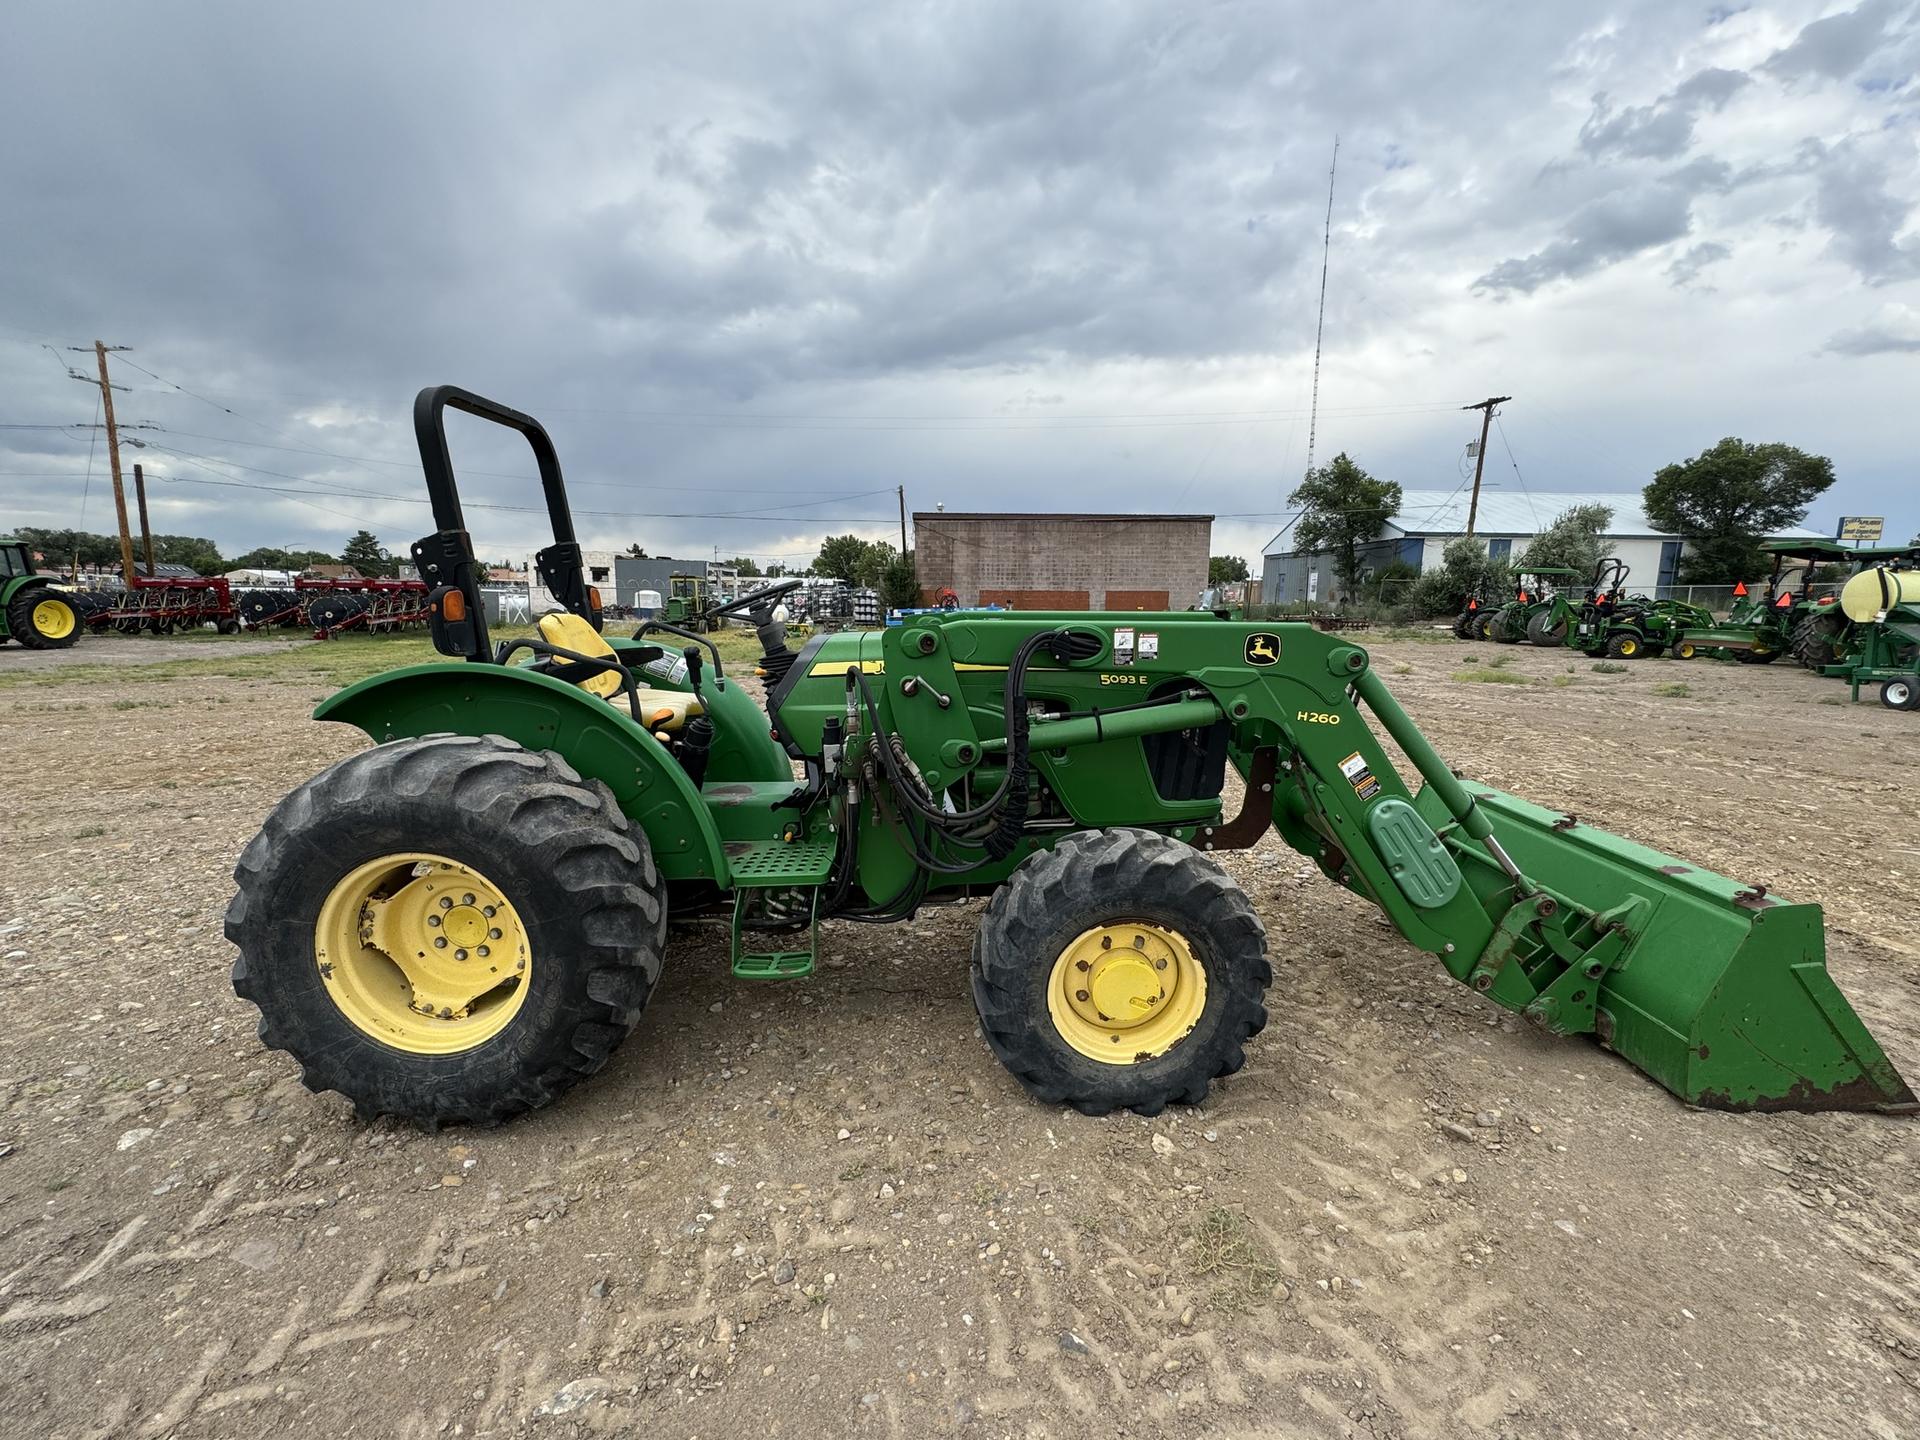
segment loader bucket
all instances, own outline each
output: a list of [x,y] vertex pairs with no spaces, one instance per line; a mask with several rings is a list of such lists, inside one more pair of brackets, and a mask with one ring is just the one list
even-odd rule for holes
[[[1494,834],[1531,883],[1588,914],[1623,916],[1627,940],[1600,980],[1590,1026],[1601,1042],[1692,1105],[1729,1110],[1853,1110],[1914,1114],[1920,1104],[1826,971],[1822,911],[1814,904],[1791,903],[1499,791],[1468,782],[1467,788],[1493,824]],[[1478,865],[1474,888],[1490,899],[1507,877]],[[1542,1020],[1541,1008],[1533,1005],[1528,1018]]]

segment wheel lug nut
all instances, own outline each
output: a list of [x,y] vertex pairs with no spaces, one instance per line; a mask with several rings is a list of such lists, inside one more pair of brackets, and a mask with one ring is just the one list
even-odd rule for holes
[[1101,941],[1101,949],[1110,949],[1112,945],[1112,936],[1102,936]]
[[465,961],[468,957],[468,951],[464,948],[457,948],[454,953],[454,958],[458,961]]
[[477,947],[477,955],[481,958],[487,958],[490,953],[489,946],[482,944]]
[[1082,989],[1075,992],[1075,999],[1081,1002],[1085,1002],[1089,1000],[1090,996],[1087,990]]
[[443,936],[436,936],[433,941],[434,948],[446,948],[448,943],[447,939]]
[[488,905],[483,908],[483,914],[488,918],[494,917],[496,913],[496,907],[492,905]]
[[1155,970],[1166,970],[1168,962],[1164,959],[1159,959],[1155,961]]
[[462,904],[470,906],[474,904],[476,897],[471,893],[465,893],[462,897]]
[[491,940],[498,940],[504,937],[501,929],[497,928],[490,928],[488,933]]
[[450,897],[444,896],[438,901],[439,907],[443,910],[450,910],[453,906],[453,901]]
[[441,918],[437,915],[429,915],[427,918],[427,924],[431,927],[437,927],[441,925]]

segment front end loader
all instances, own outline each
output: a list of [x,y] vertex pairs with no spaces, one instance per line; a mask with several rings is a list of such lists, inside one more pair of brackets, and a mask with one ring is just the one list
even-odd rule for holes
[[[358,726],[375,742],[290,793],[240,857],[228,920],[237,992],[260,1007],[262,1040],[297,1059],[307,1085],[425,1125],[499,1121],[546,1104],[599,1067],[637,1024],[663,963],[671,921],[708,915],[727,927],[732,972],[742,980],[800,979],[815,966],[822,921],[896,922],[932,900],[987,896],[972,950],[971,987],[986,1044],[1034,1097],[1094,1114],[1199,1102],[1264,1026],[1271,973],[1263,924],[1215,857],[1277,838],[1379,911],[1462,984],[1548,1033],[1597,1042],[1697,1107],[1913,1112],[1915,1097],[1826,973],[1821,913],[1456,776],[1389,692],[1362,647],[1307,625],[1234,622],[1206,613],[926,612],[882,631],[818,635],[793,652],[774,616],[777,584],[724,607],[755,621],[765,655],[765,709],[702,633],[656,621],[610,637],[582,568],[557,457],[538,422],[466,391],[423,391],[414,413],[437,528],[412,550],[432,593],[434,642],[449,663],[414,665],[352,685],[321,704],[316,717]],[[535,563],[562,609],[539,618],[537,638],[493,641],[442,429],[448,408],[519,430],[534,448],[555,537]]]

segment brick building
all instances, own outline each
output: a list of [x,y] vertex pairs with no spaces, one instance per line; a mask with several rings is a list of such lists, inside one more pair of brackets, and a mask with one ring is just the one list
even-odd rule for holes
[[1212,515],[992,513],[918,512],[914,515],[915,561],[924,603],[932,604],[942,588],[952,588],[962,606],[998,604],[1015,609],[1161,610],[1189,608],[1206,585]]

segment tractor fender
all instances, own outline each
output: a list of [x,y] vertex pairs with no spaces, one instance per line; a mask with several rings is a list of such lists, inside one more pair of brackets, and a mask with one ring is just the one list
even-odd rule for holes
[[729,872],[718,830],[697,789],[664,747],[620,708],[569,683],[524,668],[486,664],[427,663],[386,672],[346,687],[315,708],[314,719],[353,724],[378,743],[433,734],[499,735],[532,750],[553,751],[584,776],[605,782],[622,811],[646,833],[658,869],[670,880],[707,878],[725,886]]

